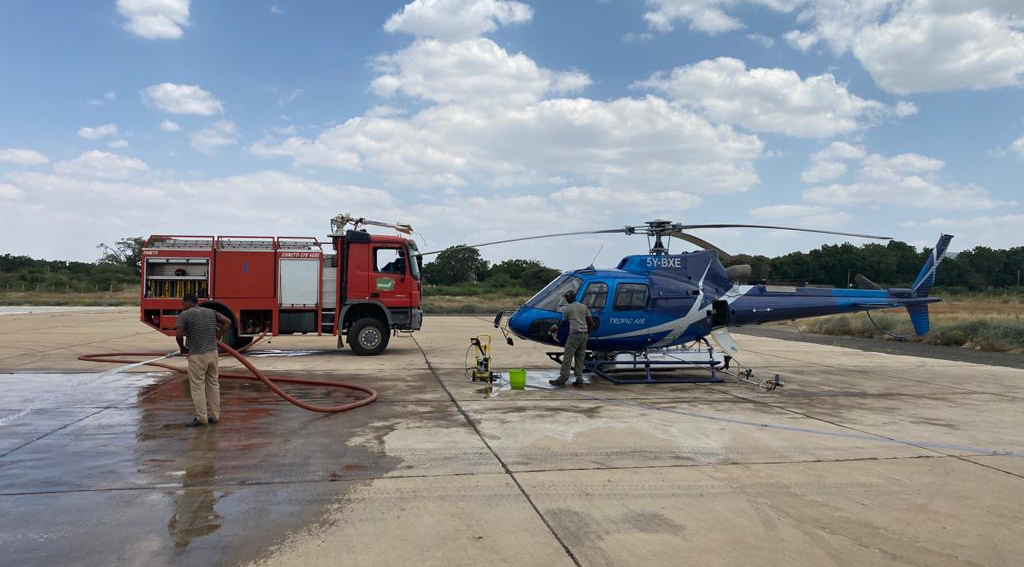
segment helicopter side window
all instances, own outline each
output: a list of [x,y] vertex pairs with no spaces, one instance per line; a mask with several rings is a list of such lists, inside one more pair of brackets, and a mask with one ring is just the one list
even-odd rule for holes
[[582,298],[581,302],[590,309],[595,311],[603,309],[606,303],[608,288],[607,284],[600,282],[592,282],[587,287]]
[[648,296],[648,287],[646,284],[622,283],[617,285],[614,305],[616,310],[623,310],[642,309],[646,307]]

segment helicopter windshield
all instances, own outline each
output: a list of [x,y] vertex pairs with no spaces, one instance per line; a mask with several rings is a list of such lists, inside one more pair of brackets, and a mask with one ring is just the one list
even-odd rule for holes
[[546,286],[525,304],[528,307],[556,311],[564,302],[563,297],[568,291],[577,292],[581,286],[582,280],[574,276],[567,274],[563,274],[554,280]]

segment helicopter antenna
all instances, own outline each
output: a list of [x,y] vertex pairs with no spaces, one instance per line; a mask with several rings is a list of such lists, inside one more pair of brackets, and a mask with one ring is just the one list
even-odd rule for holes
[[590,264],[589,268],[594,268],[595,263],[599,255],[603,249],[603,243],[599,248],[592,261]]

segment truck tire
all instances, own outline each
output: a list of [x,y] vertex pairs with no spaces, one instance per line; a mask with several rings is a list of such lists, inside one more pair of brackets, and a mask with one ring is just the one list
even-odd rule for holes
[[221,341],[236,350],[240,349],[251,343],[254,337],[248,336],[239,336],[234,325],[233,325],[223,334]]
[[347,341],[354,352],[359,355],[377,355],[384,351],[388,344],[390,335],[385,324],[376,317],[364,317],[357,320],[349,329]]

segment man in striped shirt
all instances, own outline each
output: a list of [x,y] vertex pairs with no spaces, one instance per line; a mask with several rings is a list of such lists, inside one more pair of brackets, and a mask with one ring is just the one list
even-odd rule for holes
[[[218,366],[218,351],[217,342],[231,326],[230,320],[220,313],[197,305],[197,297],[193,294],[185,294],[182,300],[182,310],[176,321],[176,338],[181,354],[188,356],[188,371],[190,390],[196,416],[187,426],[199,427],[218,423],[220,416],[220,404]],[[209,403],[209,415],[206,409]]]

